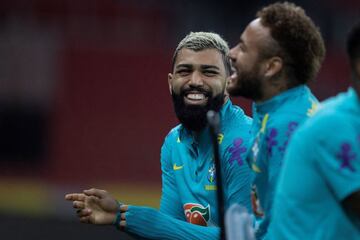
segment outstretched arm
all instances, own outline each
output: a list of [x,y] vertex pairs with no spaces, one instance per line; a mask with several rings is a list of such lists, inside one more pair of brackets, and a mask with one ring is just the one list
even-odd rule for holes
[[204,227],[192,224],[186,222],[160,212],[153,208],[123,205],[119,208],[117,201],[107,192],[105,190],[93,189],[89,190],[86,190],[82,193],[74,193],[65,195],[65,199],[73,202],[73,206],[77,211],[78,216],[81,222],[102,225],[109,225],[114,223],[116,218],[117,212],[119,211],[121,218],[118,227],[128,232],[150,239],[167,239],[171,240],[194,239],[219,239],[219,228],[215,227]]

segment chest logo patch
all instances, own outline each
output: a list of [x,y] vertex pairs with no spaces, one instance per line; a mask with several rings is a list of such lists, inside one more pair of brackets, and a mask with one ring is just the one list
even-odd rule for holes
[[187,203],[183,205],[184,211],[184,213],[186,217],[187,222],[198,225],[203,226],[207,226],[210,218],[210,205],[208,205],[205,207],[200,204],[194,203]]
[[173,169],[174,171],[181,170],[183,167],[183,165],[178,166],[176,163],[173,165]]

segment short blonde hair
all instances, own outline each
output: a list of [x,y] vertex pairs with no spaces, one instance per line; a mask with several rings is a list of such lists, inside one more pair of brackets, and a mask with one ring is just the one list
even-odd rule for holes
[[222,55],[225,68],[227,75],[231,74],[230,73],[231,69],[230,61],[228,55],[229,51],[229,47],[227,43],[219,34],[211,32],[190,32],[185,38],[181,40],[176,49],[173,56],[172,69],[174,69],[175,62],[179,51],[184,48],[189,49],[195,51],[200,51],[208,49],[215,49],[219,51]]

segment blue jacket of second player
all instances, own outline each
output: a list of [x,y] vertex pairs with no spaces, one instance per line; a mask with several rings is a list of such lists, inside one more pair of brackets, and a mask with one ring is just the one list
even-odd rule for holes
[[252,129],[252,143],[247,156],[247,160],[254,174],[253,184],[254,190],[258,198],[260,208],[259,215],[263,215],[259,219],[256,234],[257,239],[262,239],[266,238],[267,229],[271,218],[271,210],[278,176],[280,172],[285,151],[291,136],[297,127],[303,123],[307,118],[313,114],[317,106],[318,100],[313,95],[308,87],[304,85],[301,85],[290,89],[262,103],[253,105],[253,113],[254,121]]

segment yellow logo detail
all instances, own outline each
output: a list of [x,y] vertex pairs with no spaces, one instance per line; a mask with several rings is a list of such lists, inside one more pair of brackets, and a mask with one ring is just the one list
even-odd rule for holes
[[307,112],[307,116],[311,117],[312,116],[315,114],[318,108],[318,104],[316,102],[312,101],[310,102],[312,102],[311,106],[308,110]]
[[176,165],[176,162],[173,166],[173,170],[175,171],[180,170],[183,168],[183,165],[179,166]]
[[267,122],[269,118],[269,114],[266,114],[263,119],[261,125],[261,129],[259,130],[263,133],[264,133],[266,128]]
[[215,185],[205,185],[205,190],[209,191],[213,191],[217,190],[217,186]]
[[253,163],[252,166],[252,170],[256,172],[256,173],[260,173],[261,172],[260,168]]
[[217,139],[219,144],[221,144],[223,140],[224,136],[224,135],[220,133],[220,135],[219,133]]

